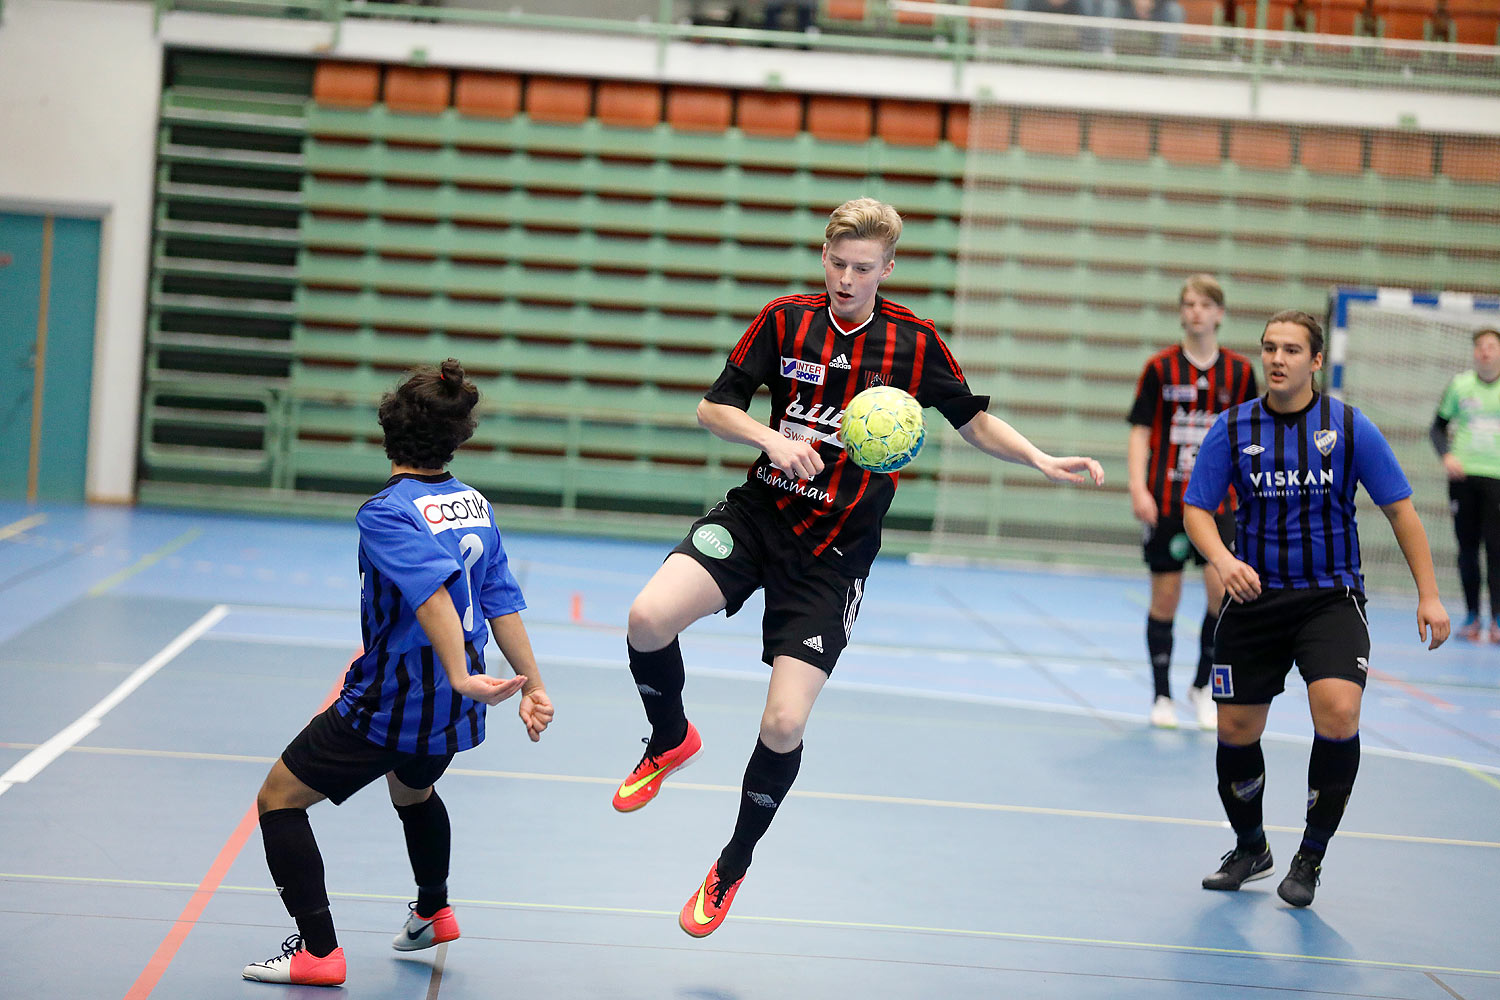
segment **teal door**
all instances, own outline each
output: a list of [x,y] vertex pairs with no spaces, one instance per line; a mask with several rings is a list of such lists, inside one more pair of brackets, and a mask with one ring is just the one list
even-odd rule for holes
[[85,471],[100,245],[100,222],[94,219],[0,212],[0,498],[81,502],[85,496]]

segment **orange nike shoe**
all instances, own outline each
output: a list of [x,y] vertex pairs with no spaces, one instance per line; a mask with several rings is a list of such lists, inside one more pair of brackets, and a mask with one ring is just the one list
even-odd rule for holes
[[646,753],[613,796],[613,807],[619,812],[630,812],[640,809],[656,797],[665,778],[672,773],[688,765],[702,752],[702,740],[696,728],[689,721],[684,739],[678,746],[658,754]]
[[715,931],[728,915],[729,908],[736,893],[743,881],[744,876],[731,883],[727,883],[719,877],[717,860],[698,889],[681,910],[678,923],[686,933],[696,938],[702,938]]

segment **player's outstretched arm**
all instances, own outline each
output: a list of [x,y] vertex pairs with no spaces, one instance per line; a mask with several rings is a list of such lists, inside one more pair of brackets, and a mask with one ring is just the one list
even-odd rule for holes
[[469,673],[464,645],[464,633],[451,598],[445,587],[439,587],[432,596],[415,609],[415,614],[443,667],[451,687],[460,694],[492,706],[518,692],[526,678],[513,678],[503,681],[487,675]]
[[824,463],[815,446],[805,441],[789,439],[735,406],[712,402],[706,399],[699,401],[696,417],[700,425],[721,439],[733,443],[747,444],[764,452],[775,467],[794,478],[803,479],[812,478],[823,471]]
[[1429,542],[1420,518],[1409,497],[1381,507],[1389,521],[1417,588],[1418,594],[1417,614],[1419,641],[1428,641],[1428,649],[1435,649],[1449,637],[1451,624],[1448,615],[1439,598]]
[[1187,503],[1183,507],[1183,524],[1190,541],[1219,574],[1227,592],[1237,604],[1254,600],[1261,593],[1261,582],[1257,571],[1248,564],[1236,558],[1220,538],[1213,512]]
[[525,626],[518,612],[488,619],[491,631],[501,652],[517,675],[524,682],[523,695],[517,711],[531,741],[537,742],[554,717],[554,709],[543,683]]
[[1156,525],[1159,514],[1158,506],[1147,485],[1147,473],[1150,451],[1150,428],[1143,425],[1132,425],[1129,433],[1127,451],[1128,487],[1134,516],[1145,525],[1152,527]]
[[1031,465],[1053,482],[1086,483],[1091,478],[1095,485],[1102,485],[1104,478],[1102,466],[1095,459],[1079,456],[1055,457],[1043,452],[1006,422],[982,410],[958,431],[960,436],[977,449],[993,457],[1017,464]]

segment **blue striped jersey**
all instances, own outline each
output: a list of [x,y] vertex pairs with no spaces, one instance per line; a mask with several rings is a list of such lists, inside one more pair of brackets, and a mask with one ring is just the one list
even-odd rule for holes
[[1209,511],[1217,509],[1232,484],[1241,500],[1236,513],[1236,556],[1258,571],[1263,588],[1277,589],[1346,586],[1363,590],[1355,509],[1355,489],[1361,482],[1372,500],[1382,507],[1409,497],[1413,492],[1390,447],[1376,426],[1359,409],[1317,392],[1310,404],[1298,413],[1283,414],[1267,409],[1265,397],[1246,402],[1219,415],[1204,438],[1183,503]]
[[395,751],[439,755],[471,748],[484,740],[485,705],[456,694],[414,611],[441,588],[446,588],[461,619],[470,673],[483,673],[487,620],[523,610],[526,604],[509,564],[490,506],[483,496],[448,473],[430,476],[396,475],[357,512],[363,651],[349,668],[336,706],[341,715],[368,740]]

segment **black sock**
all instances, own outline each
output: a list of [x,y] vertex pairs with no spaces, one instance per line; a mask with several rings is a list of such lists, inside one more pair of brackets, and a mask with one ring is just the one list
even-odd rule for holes
[[1214,643],[1214,635],[1218,621],[1218,616],[1206,611],[1203,621],[1200,636],[1200,657],[1193,683],[1193,687],[1204,688],[1209,686],[1213,661]]
[[741,878],[751,862],[754,847],[767,830],[779,806],[794,782],[800,767],[803,744],[786,753],[775,753],[758,739],[745,771],[738,817],[733,835],[718,859],[719,876],[725,881],[732,882]]
[[447,884],[451,851],[451,825],[445,805],[435,789],[425,801],[410,806],[394,806],[402,822],[408,854],[418,890],[416,914],[427,918],[448,905]]
[[1308,777],[1309,790],[1305,832],[1299,851],[1321,860],[1331,839],[1339,825],[1353,787],[1360,760],[1360,742],[1358,733],[1346,740],[1336,740],[1315,735],[1309,760]]
[[1267,849],[1263,825],[1263,796],[1265,780],[1264,756],[1259,740],[1247,746],[1234,746],[1219,742],[1216,756],[1219,795],[1229,822],[1236,834],[1238,848],[1259,852]]
[[269,871],[288,913],[296,922],[306,949],[315,956],[324,957],[338,947],[326,890],[323,862],[305,809],[281,809],[266,812],[259,817]]
[[684,668],[678,639],[659,650],[646,652],[627,645],[630,668],[652,729],[652,734],[647,750],[653,753],[668,750],[681,743],[687,732],[687,721],[683,706]]
[[1156,620],[1148,615],[1146,633],[1148,652],[1152,668],[1153,682],[1156,697],[1170,697],[1169,671],[1173,646],[1173,622]]

